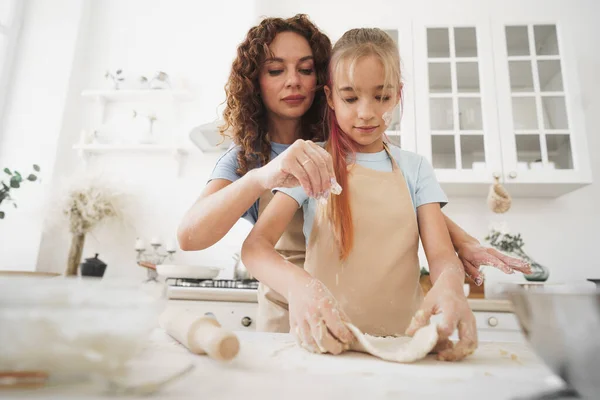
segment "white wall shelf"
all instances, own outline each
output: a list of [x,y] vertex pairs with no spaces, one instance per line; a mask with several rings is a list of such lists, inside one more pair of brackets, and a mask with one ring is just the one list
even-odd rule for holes
[[161,101],[169,100],[184,101],[190,101],[194,99],[193,93],[187,90],[149,89],[141,89],[137,90],[85,90],[81,92],[82,97],[98,100],[105,102],[109,101],[116,102]]
[[184,154],[188,152],[188,149],[180,146],[176,146],[159,144],[80,144],[73,146],[73,149],[83,152],[100,154],[103,153],[128,152],[149,153],[158,153],[162,152],[169,153],[177,153]]
[[188,146],[178,146],[162,144],[135,144],[77,144],[72,147],[78,154],[81,159],[87,164],[92,156],[113,155],[147,155],[156,156],[162,154],[173,158],[177,164],[177,174],[179,175],[181,171],[184,158],[193,150]]

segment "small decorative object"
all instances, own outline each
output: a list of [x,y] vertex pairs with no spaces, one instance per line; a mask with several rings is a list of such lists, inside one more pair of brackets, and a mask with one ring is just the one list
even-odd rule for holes
[[[4,201],[11,202],[14,208],[18,208],[17,204],[11,196],[10,193],[13,190],[19,189],[22,183],[26,181],[34,182],[38,180],[38,176],[33,173],[31,173],[24,179],[18,171],[14,170],[12,171],[8,168],[4,168],[3,172],[10,177],[8,184],[3,181],[4,180],[0,181],[1,186],[0,189],[0,206]],[[40,172],[40,167],[34,163],[33,168],[35,172]],[[0,219],[4,219],[5,215],[5,211],[0,211]]]
[[74,182],[67,191],[65,198],[62,202],[62,214],[67,217],[72,238],[65,275],[77,275],[77,270],[80,263],[86,234],[93,230],[100,223],[108,219],[121,217],[122,195],[98,178],[89,176]]
[[117,69],[114,74],[109,71],[106,71],[105,75],[105,79],[109,79],[109,78],[113,80],[113,89],[115,90],[119,90],[120,88],[119,86],[121,82],[122,82],[126,79],[124,77],[121,69]]
[[152,113],[145,115],[140,114],[135,110],[133,110],[133,119],[140,117],[146,118],[148,123],[148,127],[141,130],[139,142],[145,144],[150,144],[155,142],[154,134],[153,129],[154,131],[154,124],[157,120],[156,114]]
[[487,199],[487,203],[489,208],[495,213],[504,213],[508,211],[511,207],[512,201],[511,197],[507,190],[500,184],[499,179],[495,176],[495,183],[491,185],[489,191]]
[[529,275],[524,275],[525,279],[529,281],[537,281],[542,282],[547,280],[549,276],[549,269],[536,262],[523,251],[524,242],[520,234],[512,235],[509,233],[492,229],[485,239],[487,241],[494,247],[499,250],[507,253],[512,256],[517,257],[531,264],[532,273]]
[[169,89],[171,88],[170,79],[167,73],[160,71],[158,71],[150,82],[150,88],[153,89]]
[[81,276],[101,277],[103,276],[107,266],[107,264],[102,261],[98,258],[99,253],[96,253],[94,258],[87,258],[84,262],[80,264],[81,272]]
[[[143,240],[139,238],[136,239],[134,250],[137,252],[136,260],[139,262],[145,262],[157,265],[163,264],[166,259],[172,260],[176,251],[175,247],[167,244],[166,253],[161,253],[160,249],[162,245],[159,238],[153,237],[150,242],[152,249],[147,252],[144,246]],[[156,283],[158,275],[155,269],[147,268],[147,279],[145,282],[155,281]]]
[[142,89],[150,89],[149,82],[148,78],[144,76],[140,76],[139,79],[140,84]]

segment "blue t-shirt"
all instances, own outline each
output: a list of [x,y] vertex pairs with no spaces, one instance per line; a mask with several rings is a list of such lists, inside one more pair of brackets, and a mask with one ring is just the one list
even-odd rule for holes
[[[403,150],[394,145],[388,144],[390,152],[403,173],[411,198],[415,214],[417,208],[422,205],[432,203],[439,203],[442,207],[447,204],[448,200],[437,180],[431,164],[422,156],[415,153]],[[317,199],[309,198],[301,186],[293,188],[277,188],[273,191],[280,191],[290,196],[298,203],[299,207],[303,207],[304,217],[304,225],[303,230],[307,243],[311,232],[317,204]],[[377,153],[356,153],[356,163],[367,168],[380,171],[392,171],[392,162],[385,150]]]
[[[211,174],[209,181],[216,179],[225,179],[234,182],[241,177],[236,172],[239,166],[237,156],[241,148],[237,145],[236,145],[229,148],[218,160]],[[253,224],[255,224],[258,218],[259,200],[258,200],[241,216]],[[290,146],[289,144],[283,144],[271,142],[271,160],[276,157]]]

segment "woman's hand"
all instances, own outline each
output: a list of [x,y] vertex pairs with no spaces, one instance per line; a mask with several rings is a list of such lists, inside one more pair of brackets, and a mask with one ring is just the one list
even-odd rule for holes
[[[474,352],[477,347],[478,342],[475,318],[469,306],[463,291],[462,282],[450,271],[444,271],[438,278],[432,288],[427,294],[420,309],[415,315],[406,331],[407,335],[412,336],[420,328],[429,324],[431,315],[442,314],[442,321],[438,326],[438,343],[434,350],[438,355],[438,360],[455,361],[463,359]],[[459,341],[455,344],[448,339],[456,329],[458,329]]]
[[335,175],[330,154],[323,148],[311,141],[297,140],[287,149],[266,165],[258,169],[258,175],[262,185],[265,189],[272,189],[278,187],[291,187],[302,186],[305,191],[310,197],[319,198],[327,197],[332,185],[335,180]]
[[317,353],[331,353],[336,355],[348,349],[350,344],[354,339],[353,335],[344,323],[348,318],[338,305],[334,297],[321,281],[313,278],[309,278],[294,285],[288,294],[290,330],[300,345],[309,351]]
[[481,265],[488,265],[499,269],[507,274],[513,274],[518,271],[528,275],[532,273],[530,264],[519,259],[507,256],[492,248],[485,247],[481,245],[477,241],[463,242],[456,248],[458,256],[463,264],[466,273],[479,287],[483,282],[483,277],[479,269]]

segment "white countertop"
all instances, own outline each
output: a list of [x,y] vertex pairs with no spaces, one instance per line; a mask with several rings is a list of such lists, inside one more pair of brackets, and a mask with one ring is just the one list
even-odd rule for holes
[[[241,350],[236,359],[229,363],[220,363],[205,356],[198,356],[190,353],[161,330],[157,328],[143,351],[130,365],[129,383],[140,383],[170,375],[191,363],[196,364],[196,370],[154,396],[161,399],[261,399],[300,399],[304,400],[331,399],[438,399],[442,398],[481,399],[506,399],[532,394],[550,387],[552,374],[526,345],[511,343],[483,343],[474,355],[462,362],[452,363],[436,361],[433,356],[414,364],[398,364],[385,362],[364,354],[348,353],[338,356],[311,354],[297,347],[290,335],[246,332],[238,332],[241,343]],[[77,387],[49,388],[33,391],[11,391],[10,398],[57,399],[107,399],[97,386],[81,385]],[[0,395],[9,395],[6,391]]]

